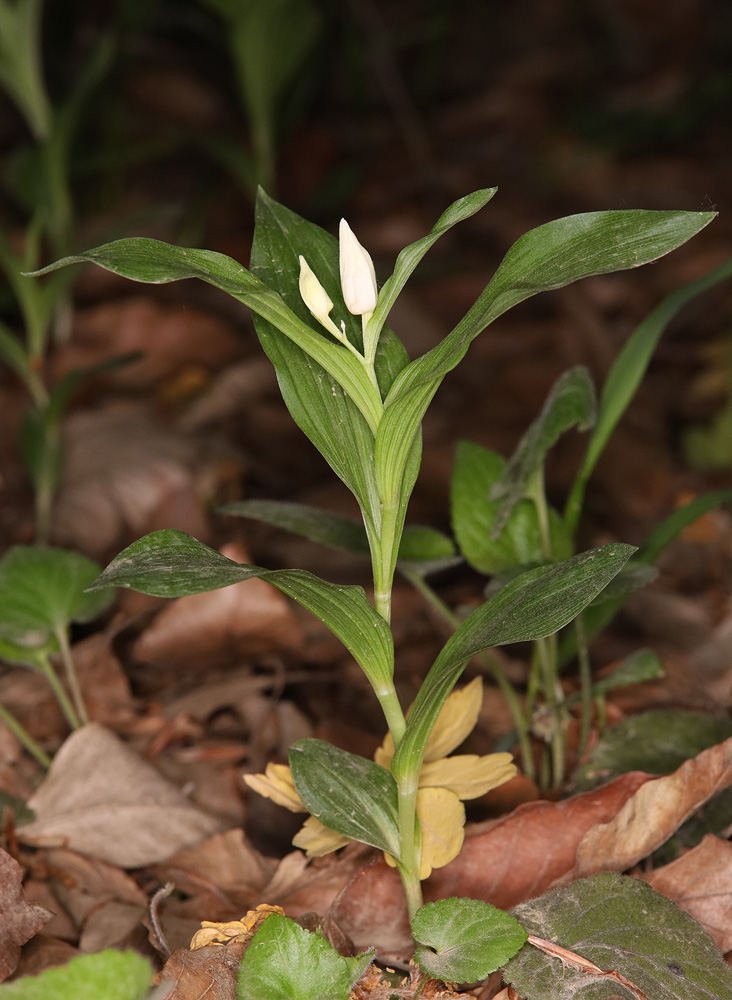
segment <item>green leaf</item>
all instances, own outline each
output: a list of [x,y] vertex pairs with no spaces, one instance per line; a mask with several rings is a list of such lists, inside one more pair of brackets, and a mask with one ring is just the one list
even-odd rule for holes
[[[521,904],[511,910],[529,933],[580,954],[603,970],[619,972],[654,1000],[732,1000],[732,974],[711,938],[693,918],[641,880],[613,873],[594,875]],[[528,944],[506,965],[504,976],[524,1000],[611,1000],[637,1000],[637,994],[613,979],[594,975],[581,970]]]
[[34,273],[37,277],[74,263],[90,262],[133,280],[151,283],[164,283],[189,278],[198,278],[223,290],[246,305],[255,313],[274,325],[288,338],[292,340],[329,373],[350,397],[373,431],[378,424],[381,412],[381,401],[359,362],[344,348],[321,335],[300,319],[285,303],[282,297],[230,257],[216,252],[175,246],[147,238],[130,238],[109,243],[83,253],[66,257]]
[[685,242],[711,221],[716,213],[695,213],[633,210],[590,213],[559,219],[526,233],[511,247],[491,281],[474,305],[446,338],[431,350],[405,367],[396,379],[385,401],[385,412],[377,433],[375,459],[377,480],[382,498],[388,504],[400,491],[400,483],[409,452],[425,411],[445,375],[461,361],[473,339],[501,314],[519,302],[539,292],[564,286],[581,278],[636,266],[656,259]]
[[587,761],[578,771],[577,782],[579,788],[593,788],[627,772],[637,770],[652,774],[666,774],[675,770],[686,760],[696,756],[705,749],[723,742],[732,736],[732,720],[725,716],[714,716],[704,712],[679,709],[655,709],[627,718],[606,733],[593,748]]
[[492,532],[493,539],[497,538],[515,506],[523,497],[528,496],[528,485],[541,470],[545,455],[563,433],[575,426],[584,431],[594,423],[596,405],[594,387],[588,371],[584,366],[577,366],[562,374],[552,388],[539,415],[530,426],[492,488],[489,499],[501,501],[495,516]]
[[[239,972],[237,992],[238,1000],[348,1000],[350,988],[368,966],[374,953],[372,949],[352,959],[343,958],[321,935],[310,932],[287,917],[274,913],[266,918],[257,930],[244,954]],[[359,976],[352,978],[360,968]]]
[[44,646],[57,630],[64,629],[72,622],[85,622],[93,620],[110,604],[114,596],[111,591],[89,594],[84,591],[99,574],[99,566],[79,553],[60,549],[16,546],[10,549],[0,562],[0,636],[21,646],[34,647]]
[[457,200],[442,214],[429,234],[404,248],[398,255],[393,273],[384,284],[379,293],[376,309],[368,324],[369,331],[380,332],[396,299],[414,270],[427,252],[443,234],[458,223],[472,216],[485,206],[497,192],[497,187],[478,190]]
[[669,544],[676,539],[684,529],[713,508],[724,505],[728,506],[732,505],[732,490],[727,489],[710,492],[697,497],[684,506],[675,511],[658,526],[641,546],[634,560],[647,565],[653,564]]
[[422,969],[434,978],[449,982],[474,982],[485,978],[508,961],[526,941],[527,933],[517,920],[504,911],[479,900],[456,898],[448,898],[429,903],[418,910],[411,922],[413,936],[417,944],[415,959]]
[[683,306],[695,297],[732,275],[732,259],[705,276],[671,293],[654,309],[636,329],[618,355],[609,373],[600,397],[597,423],[588,445],[584,461],[568,498],[565,515],[571,535],[575,532],[581,510],[585,486],[608,440],[635,393],[645,373],[656,346],[668,324]]
[[237,563],[181,531],[168,529],[152,533],[132,543],[111,562],[93,584],[93,588],[123,586],[160,597],[177,597],[213,590],[256,577],[270,583],[314,614],[330,628],[354,657],[378,693],[391,686],[394,658],[392,637],[387,622],[372,608],[362,587],[334,585],[304,570],[268,570],[252,565]]
[[131,950],[122,951],[107,949],[94,954],[78,955],[63,966],[48,968],[39,974],[18,979],[11,983],[0,984],[0,999],[5,1000],[143,1000],[148,994],[152,979],[152,969],[147,960]]
[[417,525],[409,525],[404,528],[399,548],[397,566],[404,574],[415,573],[424,577],[462,562],[461,558],[455,554],[455,547],[451,539],[443,533],[429,527]]
[[[492,575],[515,567],[530,566],[544,561],[540,528],[535,504],[529,500],[519,500],[512,508],[498,536],[493,538],[493,531],[501,501],[489,498],[491,491],[500,478],[506,464],[504,459],[497,453],[470,442],[463,441],[458,444],[454,471],[451,483],[451,503],[452,525],[461,552],[467,561],[481,573]],[[559,556],[570,556],[568,540],[562,521],[554,510],[549,509],[549,518],[552,549]]]
[[612,690],[625,686],[642,683],[662,678],[665,674],[660,660],[657,653],[653,650],[644,648],[636,651],[621,661],[614,670],[602,678],[594,682],[592,686],[593,696],[604,695]]
[[36,669],[43,670],[47,664],[47,657],[59,651],[59,643],[55,636],[51,636],[46,643],[40,646],[28,647],[0,637],[0,660],[8,664],[21,665]]
[[309,812],[328,828],[342,835],[385,851],[398,860],[400,856],[399,844],[397,786],[390,772],[372,761],[347,752],[324,741],[313,739],[303,739],[292,745],[289,752],[290,767],[297,792]]
[[343,515],[301,504],[281,501],[250,499],[231,503],[219,508],[220,513],[236,515],[255,519],[286,530],[318,543],[359,556],[368,556],[369,551],[367,535],[362,524]]
[[634,550],[632,546],[617,543],[582,553],[562,562],[524,572],[468,616],[450,638],[433,664],[418,693],[409,715],[406,732],[396,751],[392,764],[392,771],[398,780],[419,771],[427,741],[443,704],[472,656],[486,648],[507,643],[537,639],[554,633],[576,617],[619,571]]

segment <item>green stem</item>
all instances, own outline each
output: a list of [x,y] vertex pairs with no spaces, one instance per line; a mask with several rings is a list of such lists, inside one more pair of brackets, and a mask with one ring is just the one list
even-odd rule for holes
[[398,866],[406,898],[409,921],[423,904],[421,884],[419,876],[420,858],[416,809],[416,803],[418,788],[418,775],[411,774],[398,783],[399,827],[400,861]]
[[562,712],[563,694],[559,683],[557,665],[557,651],[556,634],[535,641],[542,666],[544,685],[551,722],[550,742],[552,759],[552,783],[555,788],[560,787],[564,779],[565,765],[565,751]]
[[65,667],[67,680],[77,715],[83,725],[89,721],[82,694],[68,639],[67,628],[60,627],[55,630],[56,638],[59,644],[61,657]]
[[38,662],[39,669],[44,673],[71,728],[75,730],[81,728],[81,722],[56,672],[47,656],[43,656]]
[[[535,770],[530,738],[530,723],[511,684],[494,658],[484,652],[477,654],[477,658],[491,673],[496,684],[505,698],[511,712],[519,743],[522,765],[525,774],[533,780],[535,776]],[[430,605],[455,631],[461,623],[460,619],[429,585],[420,573],[410,570],[400,570],[403,574]]]
[[389,689],[382,693],[376,692],[380,704],[385,716],[389,730],[396,748],[404,735],[406,727],[406,718],[399,702],[397,694],[393,684]]
[[0,704],[0,719],[15,736],[21,744],[35,759],[44,769],[48,770],[51,765],[51,759],[42,749],[10,711]]

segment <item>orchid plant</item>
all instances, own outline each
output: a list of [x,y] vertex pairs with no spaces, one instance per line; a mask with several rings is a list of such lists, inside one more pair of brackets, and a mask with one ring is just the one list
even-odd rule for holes
[[[445,231],[483,208],[496,193],[491,187],[459,199],[444,212],[430,233],[401,251],[391,275],[379,290],[372,261],[346,222],[341,222],[340,241],[259,192],[250,269],[221,254],[139,238],[117,241],[52,264],[41,273],[86,260],[136,280],[159,283],[195,276],[223,289],[252,310],[258,338],[275,367],[283,398],[294,419],[357,499],[364,525],[309,513],[310,532],[369,553],[373,572],[373,604],[362,587],[335,585],[301,569],[270,570],[235,562],[179,531],[157,531],[131,544],[103,572],[93,587],[125,586],[168,598],[218,588],[256,576],[268,581],[326,622],[361,667],[383,712],[389,734],[372,761],[314,739],[301,740],[290,749],[289,768],[271,764],[265,775],[249,776],[250,786],[290,808],[311,814],[295,842],[317,855],[353,839],[383,851],[400,872],[421,966],[439,978],[457,979],[453,945],[449,967],[429,943],[428,921],[416,919],[422,905],[422,878],[454,857],[461,847],[464,812],[461,802],[507,780],[516,771],[509,754],[448,756],[470,732],[481,706],[480,681],[454,692],[466,665],[477,652],[501,644],[549,637],[573,620],[619,572],[634,550],[630,545],[611,544],[521,572],[460,624],[432,664],[408,713],[395,687],[394,646],[390,625],[393,581],[398,562],[427,567],[455,555],[451,540],[434,531],[404,527],[408,503],[421,462],[421,419],[446,374],[462,360],[472,340],[510,307],[543,290],[560,287],[584,277],[645,264],[678,247],[710,222],[715,214],[668,211],[614,211],[583,214],[556,220],[524,234],[511,248],[476,303],[439,344],[412,362],[386,321],[395,299],[424,255]],[[490,918],[475,916],[475,901],[449,900],[451,920],[495,941],[462,979],[480,978],[501,965],[523,944],[525,932],[512,918],[490,907]],[[298,508],[286,504],[282,523],[298,521]]]

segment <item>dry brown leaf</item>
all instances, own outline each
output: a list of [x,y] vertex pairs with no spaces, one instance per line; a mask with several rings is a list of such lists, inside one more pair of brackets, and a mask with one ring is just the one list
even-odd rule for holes
[[567,873],[557,878],[557,885],[598,872],[625,871],[650,854],[676,831],[682,823],[714,795],[732,783],[732,737],[686,761],[674,773],[644,782],[611,821],[600,822],[586,833],[578,847],[575,865]]
[[43,861],[49,872],[54,893],[59,903],[73,919],[78,932],[79,949],[83,952],[96,952],[108,947],[122,947],[127,943],[130,935],[140,924],[148,905],[147,896],[132,878],[120,869],[97,859],[89,858],[64,848],[45,851]]
[[657,891],[671,899],[681,908],[692,915],[712,937],[722,954],[732,949],[732,843],[708,833],[699,845],[685,853],[676,860],[641,877]]
[[0,848],[0,981],[4,980],[16,969],[20,956],[21,946],[36,934],[52,917],[51,912],[27,902],[22,889],[23,870],[16,860]]
[[211,946],[191,951],[182,947],[173,952],[160,974],[156,978],[155,983],[167,985],[171,992],[164,993],[166,1000],[204,1000],[237,1000],[237,979],[244,948],[243,944],[234,943],[226,947]]
[[178,528],[205,540],[209,530],[205,505],[214,494],[221,470],[220,459],[194,440],[163,425],[144,406],[124,404],[100,410],[75,413],[65,421],[63,428],[64,464],[54,506],[52,530],[54,543],[78,549],[95,558],[106,558],[142,534],[160,528]]
[[[145,663],[164,662],[182,669],[203,671],[228,665],[249,654],[300,646],[302,636],[286,598],[270,584],[255,578],[216,590],[180,598],[165,605],[153,623],[143,633],[135,645],[134,656]],[[222,548],[222,554],[238,562],[249,562],[248,554],[240,544],[232,543]]]
[[97,723],[90,723],[70,736],[59,751],[46,778],[29,802],[36,815],[35,821],[18,829],[19,837],[25,842],[41,846],[61,845],[121,867],[138,867],[162,861],[184,847],[193,845],[217,832],[217,823],[209,816],[193,807],[184,795],[115,735]]
[[55,376],[60,377],[74,369],[85,367],[127,352],[142,351],[140,360],[106,373],[98,379],[108,386],[130,387],[138,392],[186,366],[200,365],[214,371],[234,360],[240,352],[241,341],[231,326],[212,314],[187,306],[162,305],[149,298],[137,297],[107,303],[75,313],[72,337],[59,351],[55,361]]

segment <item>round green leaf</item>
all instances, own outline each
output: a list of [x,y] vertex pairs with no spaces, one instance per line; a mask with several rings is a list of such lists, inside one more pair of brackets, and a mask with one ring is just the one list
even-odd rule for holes
[[415,959],[422,969],[435,978],[452,982],[471,982],[483,979],[507,962],[520,949],[527,939],[527,933],[518,921],[508,913],[482,901],[463,898],[448,898],[429,903],[419,909],[412,920],[412,932],[417,944]]
[[100,566],[79,553],[60,549],[16,546],[10,549],[0,562],[0,636],[21,646],[36,647],[44,645],[53,633],[68,626],[72,622],[84,622],[94,620],[114,598],[111,590],[101,590],[95,593],[85,593],[86,588],[98,577]]

